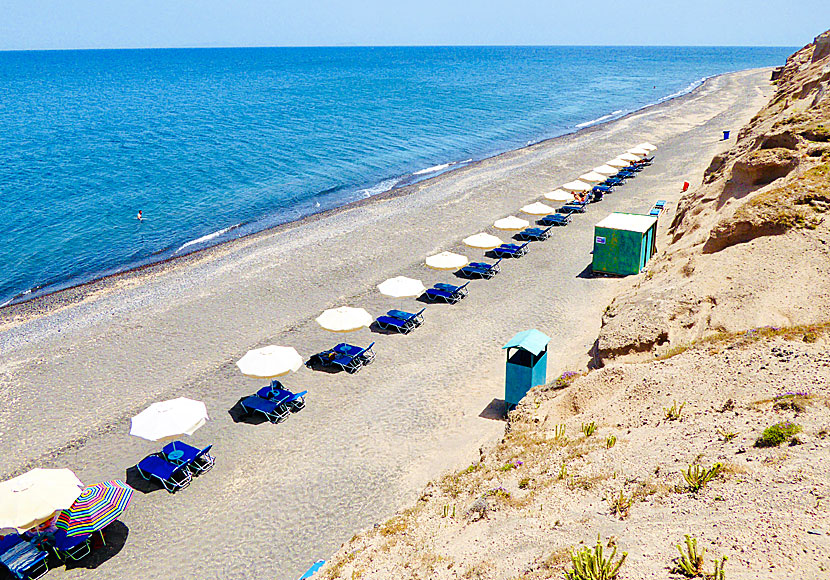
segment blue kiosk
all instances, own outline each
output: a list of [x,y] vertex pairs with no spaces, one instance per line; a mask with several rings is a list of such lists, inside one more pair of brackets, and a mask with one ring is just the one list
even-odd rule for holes
[[502,348],[507,350],[505,382],[505,399],[508,410],[514,408],[532,387],[546,383],[547,348],[550,338],[538,330],[533,329],[516,333]]

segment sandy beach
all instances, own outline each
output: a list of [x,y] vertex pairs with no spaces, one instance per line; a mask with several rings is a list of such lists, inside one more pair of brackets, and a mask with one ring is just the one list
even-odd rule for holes
[[[611,122],[486,160],[394,192],[171,262],[0,310],[0,447],[3,451],[0,480],[34,467],[71,467],[85,483],[125,476],[125,470],[160,446],[128,436],[130,417],[155,401],[184,396],[205,401],[212,420],[188,441],[195,445],[213,444],[217,467],[174,496],[162,490],[136,496],[97,568],[52,571],[50,577],[139,578],[295,578],[314,560],[327,557],[355,532],[410,504],[427,481],[447,469],[477,457],[479,446],[502,435],[504,424],[485,411],[503,396],[503,343],[517,331],[536,327],[550,336],[548,378],[566,369],[586,366],[605,306],[634,280],[588,277],[593,225],[612,211],[646,212],[656,199],[678,200],[683,180],[697,183],[711,157],[726,147],[720,131],[742,127],[772,94],[767,68],[715,77],[690,94]],[[425,256],[447,249],[480,259],[483,253],[462,246],[462,238],[484,230],[508,238],[491,224],[645,139],[659,146],[655,164],[544,242],[533,244],[528,256],[505,264],[495,279],[470,283],[470,296],[455,306],[428,305],[423,326],[408,336],[387,336],[366,330],[344,336],[326,333],[313,320],[323,309],[344,305],[361,306],[376,316],[394,307],[412,311],[424,306],[413,300],[393,300],[379,295],[374,286],[391,276],[406,275],[431,283],[458,279],[422,266]],[[376,362],[355,376],[301,370],[283,381],[293,391],[308,390],[307,407],[280,425],[236,423],[228,412],[240,398],[265,384],[241,376],[234,364],[247,350],[267,344],[293,345],[305,358],[344,339],[360,346],[375,341]]]

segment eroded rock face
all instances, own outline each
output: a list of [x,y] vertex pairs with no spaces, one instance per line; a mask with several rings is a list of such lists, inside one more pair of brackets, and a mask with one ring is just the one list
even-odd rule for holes
[[599,367],[611,359],[649,356],[719,331],[733,332],[756,326],[812,323],[830,319],[830,31],[791,56],[778,76],[776,93],[768,105],[740,130],[732,148],[714,157],[704,175],[703,186],[686,194],[678,203],[668,233],[671,240],[664,253],[650,263],[648,275],[634,290],[617,298],[606,313],[594,351]]
[[730,183],[754,186],[767,184],[787,175],[798,166],[799,158],[797,152],[784,148],[777,148],[773,149],[760,149],[752,152],[734,162]]

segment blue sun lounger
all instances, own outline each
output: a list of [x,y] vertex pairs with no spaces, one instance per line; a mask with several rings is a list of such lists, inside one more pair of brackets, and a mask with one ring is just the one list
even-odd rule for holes
[[585,213],[588,202],[578,202],[574,201],[566,204],[560,207],[556,212],[564,214],[581,213]]
[[630,179],[636,177],[636,173],[634,171],[627,169],[626,169],[619,172],[614,176],[620,179]]
[[407,334],[413,330],[418,326],[413,319],[405,320],[389,316],[379,316],[375,322],[380,329],[387,330],[391,330],[403,334]]
[[270,422],[276,424],[286,419],[290,412],[286,405],[281,401],[270,400],[256,395],[252,395],[244,398],[239,402],[240,406],[247,415],[261,414]]
[[413,321],[417,327],[424,323],[423,314],[426,309],[422,308],[421,310],[416,313],[411,313],[403,311],[397,310],[391,310],[387,312],[387,316],[405,321]]
[[499,247],[492,250],[495,255],[500,258],[508,257],[515,258],[519,258],[525,255],[527,251],[528,242],[521,245],[511,244],[503,244]]
[[176,441],[166,445],[161,452],[165,459],[172,464],[182,465],[186,466],[192,475],[197,475],[210,470],[215,465],[215,459],[210,453],[212,444],[203,449],[196,448],[181,441]]
[[192,481],[192,475],[186,465],[182,465],[172,464],[158,454],[153,454],[141,460],[137,466],[138,472],[142,477],[148,481],[154,479],[161,483],[170,494],[189,486]]
[[664,208],[667,202],[665,201],[667,200],[657,200],[654,205],[654,207],[662,209]]
[[604,194],[611,193],[613,190],[613,186],[609,185],[598,184],[593,187],[591,191],[594,194],[598,192]]
[[280,381],[275,381],[268,387],[263,387],[257,392],[257,396],[270,400],[279,402],[288,407],[290,412],[297,412],[305,407],[305,402],[304,398],[308,391],[303,391],[298,393],[294,393],[282,387]]
[[624,180],[621,178],[614,176],[615,177],[610,177],[599,185],[611,187],[614,186],[619,186],[624,184]]
[[43,576],[49,571],[47,558],[48,554],[23,538],[19,534],[13,533],[0,539],[0,561],[11,573],[16,578],[22,580],[27,579],[34,580]]
[[515,235],[516,237],[522,240],[535,241],[542,241],[546,240],[550,237],[550,233],[549,233],[553,226],[551,225],[544,229],[536,227],[527,228]]
[[65,562],[69,560],[77,561],[83,559],[91,553],[90,541],[93,534],[84,534],[73,536],[67,536],[65,530],[58,529],[53,533],[54,541],[49,544],[59,559]]
[[492,264],[481,262],[473,262],[462,268],[457,272],[460,274],[469,278],[479,278],[490,279],[500,272],[500,266],[501,258]]
[[345,343],[340,343],[330,350],[319,353],[311,357],[306,364],[310,367],[317,363],[323,366],[336,366],[350,374],[357,373],[362,367],[372,363],[375,355],[372,349],[375,343],[373,342],[368,347],[363,348]]
[[466,289],[469,282],[461,286],[457,286],[446,284],[435,284],[433,288],[426,290],[425,294],[428,299],[433,302],[438,300],[443,301],[449,304],[455,304],[467,295],[467,289]]
[[566,214],[560,213],[556,213],[545,216],[537,221],[540,225],[547,226],[567,226],[571,221],[571,217],[570,213]]

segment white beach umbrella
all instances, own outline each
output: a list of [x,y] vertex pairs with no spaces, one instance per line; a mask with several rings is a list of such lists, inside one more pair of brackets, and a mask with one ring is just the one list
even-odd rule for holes
[[427,257],[425,262],[428,267],[439,270],[456,270],[465,266],[469,261],[466,256],[445,251],[435,255]]
[[420,296],[426,289],[423,283],[419,280],[401,276],[388,279],[377,286],[381,294],[395,298]]
[[372,317],[365,309],[345,306],[326,310],[316,318],[316,322],[324,329],[334,332],[352,332],[371,325],[373,321]]
[[640,159],[641,158],[636,155],[634,155],[630,153],[625,153],[621,155],[620,154],[619,159],[622,160],[633,162],[639,161]]
[[599,174],[606,176],[610,176],[616,174],[619,170],[619,168],[612,167],[606,164],[601,166],[595,167],[592,171]]
[[627,153],[641,157],[646,157],[649,153],[649,151],[642,148],[636,147],[633,148],[628,150]]
[[576,180],[563,185],[562,188],[567,191],[571,191],[586,192],[592,190],[593,186],[582,181]]
[[248,377],[259,379],[270,379],[285,375],[291,372],[296,372],[303,364],[302,358],[293,347],[269,345],[264,347],[248,351],[236,364],[241,372]]
[[562,189],[558,189],[544,194],[544,197],[549,200],[554,201],[562,202],[567,201],[572,201],[574,198],[573,194],[566,191]]
[[631,165],[630,161],[624,160],[620,158],[617,158],[606,162],[606,165],[619,168],[623,168],[627,167]]
[[644,149],[650,152],[656,150],[657,148],[656,146],[648,142],[644,142],[639,144],[635,147]]
[[608,178],[606,176],[597,172],[592,171],[587,173],[580,176],[578,180],[588,183],[599,183],[604,181]]
[[12,531],[23,532],[41,524],[53,517],[57,511],[70,508],[82,492],[84,485],[70,469],[46,469],[36,468],[12,479],[0,483],[0,534],[7,533]]
[[137,415],[132,418],[130,434],[139,437],[153,441],[175,437],[185,434],[191,435],[207,422],[208,416],[205,403],[180,396],[180,398],[154,403]]
[[468,246],[481,249],[492,249],[498,247],[503,243],[501,239],[493,235],[485,233],[480,233],[468,237],[463,240],[463,243]]
[[529,226],[529,222],[515,216],[511,216],[497,220],[494,224],[494,227],[498,229],[508,231],[517,230],[521,230]]
[[521,210],[523,212],[532,215],[547,215],[554,212],[554,208],[540,202],[538,202],[522,207]]

